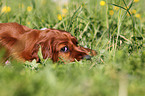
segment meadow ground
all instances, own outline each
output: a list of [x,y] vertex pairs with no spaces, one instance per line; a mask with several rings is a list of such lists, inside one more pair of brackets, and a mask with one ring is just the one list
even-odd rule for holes
[[[0,0],[0,23],[11,22],[16,22],[27,26],[31,28],[40,29],[45,27],[50,28],[54,28],[68,31],[80,41],[80,45],[88,47],[94,49],[98,52],[97,56],[93,57],[91,61],[82,60],[82,61],[65,64],[61,63],[61,62],[53,64],[51,60],[42,60],[42,64],[38,64],[35,61],[22,63],[14,61],[11,61],[11,63],[4,66],[1,62],[0,67],[0,96],[145,96],[145,39],[144,41],[145,33],[145,11],[144,13],[145,5],[145,0],[103,0],[105,1],[97,0],[71,0],[68,2],[63,3],[59,3],[57,0],[53,1],[49,0]],[[3,50],[0,50],[0,60],[2,61],[1,57],[3,56]],[[41,56],[41,52],[37,53]]]

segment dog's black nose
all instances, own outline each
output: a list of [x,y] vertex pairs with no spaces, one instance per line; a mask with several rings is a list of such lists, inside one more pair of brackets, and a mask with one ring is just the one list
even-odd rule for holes
[[83,58],[83,59],[90,60],[91,58],[91,56],[89,55],[85,55]]

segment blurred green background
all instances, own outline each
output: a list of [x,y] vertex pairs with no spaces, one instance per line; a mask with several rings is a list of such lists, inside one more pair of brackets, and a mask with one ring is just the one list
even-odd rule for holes
[[[61,62],[53,64],[51,60],[42,60],[41,64],[36,63],[36,61],[28,62],[23,63],[15,61],[10,61],[12,62],[4,65],[4,62],[0,63],[0,96],[145,96],[145,53],[145,39],[144,41],[145,33],[145,11],[144,13],[145,5],[145,0],[71,0],[67,1],[59,0],[0,0],[0,23],[12,22],[16,22],[20,24],[25,25],[31,28],[40,29],[45,27],[48,28],[54,28],[68,31],[79,40],[79,44],[95,50],[98,52],[98,56],[93,57],[91,61],[82,60],[82,61],[65,64]],[[2,61],[2,57],[4,52],[3,49],[0,49],[0,61]]]

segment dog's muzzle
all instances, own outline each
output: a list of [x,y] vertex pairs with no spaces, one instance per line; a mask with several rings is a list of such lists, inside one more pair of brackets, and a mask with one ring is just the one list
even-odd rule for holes
[[84,58],[82,59],[91,60],[91,56],[90,55],[86,55],[82,57]]

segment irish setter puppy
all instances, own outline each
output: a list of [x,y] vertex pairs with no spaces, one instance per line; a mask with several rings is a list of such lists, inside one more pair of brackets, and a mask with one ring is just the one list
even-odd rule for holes
[[43,59],[50,58],[55,62],[59,61],[59,60],[72,62],[76,60],[78,60],[78,61],[84,58],[89,59],[91,59],[91,56],[89,55],[89,51],[93,57],[97,53],[93,50],[76,45],[78,44],[78,43],[77,39],[68,32],[60,30],[52,29],[39,30],[35,29],[31,29],[25,26],[21,25],[17,23],[0,23],[0,45],[6,48],[9,54],[9,56],[11,56],[17,59],[19,59],[25,61],[31,61],[35,58],[38,63],[39,59],[39,58],[37,54],[40,46],[41,46],[42,50]]

